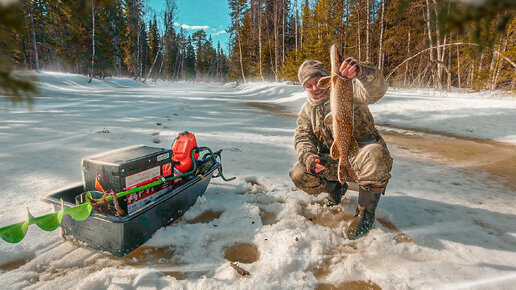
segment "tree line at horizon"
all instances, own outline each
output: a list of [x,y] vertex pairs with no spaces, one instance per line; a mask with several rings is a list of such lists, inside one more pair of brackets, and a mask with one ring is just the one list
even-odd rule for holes
[[453,87],[496,90],[516,90],[516,2],[509,0],[486,0],[482,6],[474,6],[456,1],[430,0],[229,0],[232,22],[230,30],[232,50],[230,56],[229,78],[245,81],[254,80],[297,81],[297,68],[306,59],[321,60],[329,69],[329,47],[335,43],[344,57],[353,57],[363,63],[368,63],[379,68],[393,87],[428,87],[440,89],[449,89]]
[[516,90],[516,4],[511,0],[487,0],[483,6],[473,6],[455,1],[429,0],[228,0],[231,24],[228,30],[230,34],[229,56],[202,29],[190,35],[174,26],[177,9],[174,0],[164,0],[164,12],[157,16],[142,0],[20,0],[9,6],[0,5],[0,82],[3,89],[16,97],[34,89],[30,85],[10,76],[13,68],[60,71],[88,75],[92,78],[102,78],[108,76],[128,76],[143,81],[149,79],[208,81],[297,81],[297,68],[306,59],[319,59],[329,67],[329,46],[336,43],[344,57],[350,56],[379,68],[393,87],[430,87],[440,89],[459,88]]
[[202,29],[189,36],[181,27],[178,32],[174,26],[177,10],[174,0],[164,0],[164,12],[159,16],[144,4],[144,0],[90,0],[74,1],[52,0],[19,0],[11,10],[20,27],[12,31],[10,42],[0,45],[1,54],[9,59],[13,67],[24,69],[57,71],[88,75],[92,78],[101,78],[112,76],[127,76],[143,81],[149,79],[208,81],[225,81],[228,69],[228,58],[219,44],[214,44],[211,37]]

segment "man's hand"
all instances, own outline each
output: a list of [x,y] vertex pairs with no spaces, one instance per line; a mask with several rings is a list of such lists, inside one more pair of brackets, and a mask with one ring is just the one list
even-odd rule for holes
[[350,79],[354,77],[359,76],[362,74],[362,70],[360,66],[357,61],[353,58],[351,57],[347,57],[343,62],[339,70],[341,75],[342,76],[347,78]]
[[306,169],[308,172],[314,174],[314,173],[317,174],[325,170],[326,168],[324,165],[320,164],[320,158],[318,155],[312,154],[308,154],[306,157],[305,161]]

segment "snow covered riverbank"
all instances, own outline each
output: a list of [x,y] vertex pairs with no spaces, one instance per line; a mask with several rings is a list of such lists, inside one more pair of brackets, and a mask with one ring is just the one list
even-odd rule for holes
[[[356,192],[348,192],[341,206],[329,208],[321,204],[325,197],[313,197],[295,189],[287,174],[296,159],[292,143],[296,118],[290,115],[272,113],[264,103],[296,113],[305,99],[301,87],[282,84],[260,83],[240,85],[225,84],[164,83],[145,85],[126,79],[94,80],[93,86],[87,83],[87,78],[68,74],[43,73],[41,77],[43,97],[37,97],[31,110],[23,106],[12,107],[4,98],[0,113],[0,186],[0,226],[24,220],[27,206],[35,216],[49,212],[49,206],[39,201],[39,196],[53,189],[81,180],[80,159],[86,155],[137,144],[168,147],[177,133],[186,130],[196,133],[199,144],[222,150],[225,176],[237,176],[237,180],[227,183],[215,178],[205,193],[177,224],[159,230],[140,253],[122,259],[61,239],[58,232],[44,232],[33,225],[22,242],[13,245],[0,241],[0,284],[13,288],[106,288],[161,287],[194,289],[227,288],[241,289],[308,288],[349,283],[368,283],[385,289],[414,288],[511,288],[516,280],[516,225],[515,193],[479,173],[474,175],[449,167],[428,162],[428,155],[389,145],[395,162],[387,194],[381,199],[374,228],[366,238],[356,241],[343,239],[342,227],[353,213],[357,197]],[[486,138],[516,143],[516,100],[455,93],[437,96],[424,91],[390,90],[386,96],[370,108],[378,124],[445,132],[469,137]],[[226,258],[229,250],[236,245],[247,245],[239,249],[254,258],[252,263],[239,263],[252,275],[243,277],[235,272]]]

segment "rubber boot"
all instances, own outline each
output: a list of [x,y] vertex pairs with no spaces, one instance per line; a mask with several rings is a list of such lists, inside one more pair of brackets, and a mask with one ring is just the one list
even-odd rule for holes
[[375,220],[375,211],[379,201],[381,193],[373,193],[361,187],[360,186],[359,193],[359,198],[355,216],[345,231],[348,239],[353,240],[366,236],[370,231]]
[[344,183],[343,185],[336,181],[328,181],[327,190],[328,194],[329,193],[327,205],[330,206],[336,205],[340,204],[342,198],[345,194],[347,191],[348,187],[347,183]]

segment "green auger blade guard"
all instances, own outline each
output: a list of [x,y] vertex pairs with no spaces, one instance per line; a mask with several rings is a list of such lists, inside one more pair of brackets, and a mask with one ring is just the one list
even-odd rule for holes
[[29,221],[27,220],[28,221],[18,223],[1,228],[0,229],[0,237],[5,241],[11,243],[17,243],[21,241],[24,237],[27,231],[29,225]]
[[70,208],[64,210],[64,214],[66,214],[70,215],[73,220],[78,221],[83,221],[87,219],[90,215],[93,209],[93,206],[88,201],[87,203],[81,204],[74,207]]
[[70,208],[69,209],[65,209],[64,213],[70,216],[76,221],[81,222],[87,219],[90,215],[92,210],[93,210],[93,205],[92,207],[91,203],[87,202]]
[[35,224],[42,229],[46,231],[52,231],[58,228],[61,224],[62,220],[64,216],[64,203],[62,199],[61,200],[61,210],[57,212],[47,214],[43,216],[39,217],[34,217],[30,212],[28,208],[27,209],[29,220],[29,225],[34,224]]
[[64,215],[64,211],[58,211],[60,212],[51,213],[40,217],[34,218],[31,214],[30,217],[30,224],[35,224],[42,229],[46,231],[52,231],[58,228],[61,224]]

